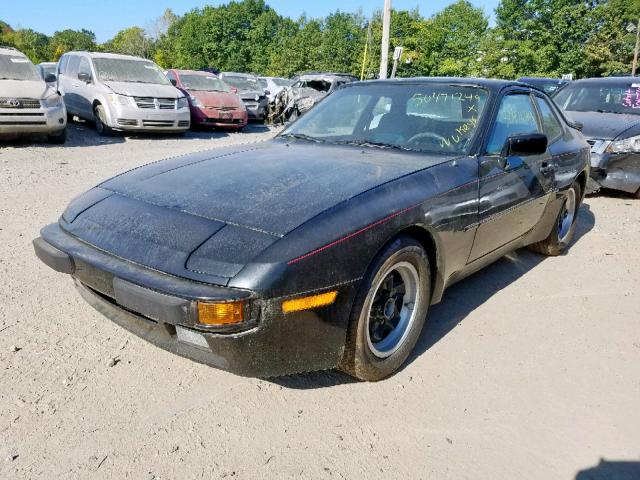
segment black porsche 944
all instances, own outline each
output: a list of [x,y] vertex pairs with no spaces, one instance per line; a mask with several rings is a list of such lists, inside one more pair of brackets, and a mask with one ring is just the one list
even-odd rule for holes
[[423,328],[429,306],[440,301],[446,287],[519,247],[530,246],[542,254],[558,255],[570,245],[589,172],[590,145],[541,90],[517,82],[434,78],[353,83],[339,89],[271,141],[173,158],[129,171],[101,184],[72,201],[57,223],[45,227],[34,243],[37,256],[54,270],[71,275],[83,299],[116,323],[166,350],[237,374],[266,377],[337,367],[362,380],[378,380],[393,373],[407,359]]

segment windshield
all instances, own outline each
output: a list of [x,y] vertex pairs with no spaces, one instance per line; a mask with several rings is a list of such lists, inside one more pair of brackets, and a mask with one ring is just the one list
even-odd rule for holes
[[0,79],[37,81],[42,79],[36,68],[29,59],[23,56],[13,55],[0,55]]
[[99,80],[106,82],[121,82],[144,83],[167,85],[171,85],[169,81],[159,68],[153,62],[141,60],[130,59],[94,58],[94,64]]
[[626,114],[640,114],[640,83],[633,83],[629,81],[612,84],[600,84],[578,85],[580,84],[569,85],[562,89],[554,98],[555,102],[562,108],[569,111],[589,111]]
[[292,88],[310,88],[320,92],[328,92],[332,85],[330,81],[324,80],[300,80],[294,84]]
[[406,150],[440,153],[467,153],[481,117],[488,93],[482,88],[431,83],[427,84],[366,85],[344,88],[330,95],[280,135],[285,138],[336,144],[350,144],[381,148],[396,148]]
[[215,76],[195,75],[183,74],[180,77],[181,82],[185,89],[189,90],[200,91],[229,92],[229,89],[225,83]]
[[252,77],[236,76],[225,76],[223,79],[225,83],[234,87],[239,90],[243,90],[258,91],[262,90],[259,84],[257,79]]

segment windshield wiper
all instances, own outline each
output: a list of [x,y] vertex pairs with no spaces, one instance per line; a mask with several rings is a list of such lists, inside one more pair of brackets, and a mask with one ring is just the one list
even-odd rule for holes
[[300,133],[285,133],[287,134],[283,134],[279,136],[284,138],[284,137],[302,140],[309,141],[317,143],[322,143],[325,141],[323,140],[315,137]]
[[597,109],[596,112],[601,113],[605,113],[620,114],[624,114],[624,112],[614,111],[611,110]]
[[358,146],[378,148],[389,149],[395,149],[405,151],[416,151],[416,150],[406,147],[395,144],[387,143],[383,142],[379,142],[363,139],[355,139],[353,140],[347,140],[332,142],[333,143],[341,145],[353,145]]

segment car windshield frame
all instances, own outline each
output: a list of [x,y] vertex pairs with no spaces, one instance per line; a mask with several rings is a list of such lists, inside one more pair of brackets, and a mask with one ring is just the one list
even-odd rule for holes
[[[215,92],[228,93],[231,91],[227,84],[221,79],[214,75],[186,74],[180,74],[179,76],[181,84],[186,90],[193,91]],[[202,88],[207,87],[206,82],[208,81],[212,83],[220,88]],[[200,81],[203,83],[196,84]],[[210,81],[214,79],[214,83]]]
[[37,68],[27,57],[20,55],[8,54],[0,54],[0,80],[34,81],[42,81],[42,77]]
[[[592,112],[621,114],[640,115],[640,79],[636,82],[631,77],[628,81],[610,82],[593,82],[583,84],[572,83],[559,90],[552,98],[562,110],[576,112]],[[602,95],[611,97],[611,101],[603,101]]]
[[[141,83],[159,85],[172,85],[169,80],[155,63],[149,60],[138,59],[97,57],[92,59],[98,79],[103,82]],[[155,72],[147,77],[145,77],[147,72]],[[134,66],[139,69],[134,70]]]
[[[482,131],[480,127],[487,117],[490,103],[494,95],[490,89],[482,85],[444,82],[418,82],[388,83],[380,83],[347,85],[326,97],[307,113],[280,133],[276,138],[289,139],[333,145],[354,145],[371,148],[385,148],[432,154],[455,155],[468,155],[473,150]],[[436,148],[422,148],[402,142],[382,141],[378,138],[360,135],[371,131],[377,117],[385,116],[383,112],[374,115],[381,99],[389,97],[380,94],[387,88],[396,89],[404,89],[404,93],[397,96],[402,111],[402,100],[406,100],[404,112],[399,112],[406,120],[420,120],[426,125],[429,120],[451,123],[453,128],[448,135],[440,135],[427,129],[423,131],[419,130],[409,138],[413,139],[418,135],[442,139]],[[315,116],[324,115],[326,111],[331,111],[333,102],[340,102],[343,97],[359,91],[361,96],[369,94],[374,104],[368,104],[360,113],[352,134],[342,135],[313,135],[305,126],[314,120]],[[421,96],[421,91],[430,91],[434,96],[437,91],[440,99],[446,92],[451,94],[452,89],[461,91],[455,92],[457,101],[459,93],[471,94],[472,98],[465,96],[459,105],[463,116],[459,118],[444,118],[433,114],[416,113],[410,110],[409,101]],[[463,101],[470,101],[474,99],[476,112],[464,112],[471,104],[463,106]],[[469,134],[463,141],[456,133],[458,128]],[[368,126],[366,131],[355,132],[359,125]],[[408,124],[407,135],[410,131],[411,124]],[[377,88],[380,92],[372,94]],[[472,97],[476,92],[479,97]]]
[[222,76],[222,80],[228,85],[239,90],[250,91],[262,91],[262,87],[261,87],[258,79],[251,76],[231,75]]

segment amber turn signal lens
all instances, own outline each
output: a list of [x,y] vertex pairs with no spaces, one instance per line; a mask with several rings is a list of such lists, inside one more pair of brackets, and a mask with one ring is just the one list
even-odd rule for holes
[[216,303],[208,303],[198,302],[198,323],[205,325],[226,325],[240,323],[244,321],[244,302]]
[[330,291],[322,294],[298,298],[284,301],[282,305],[282,309],[285,314],[298,311],[309,310],[334,303],[337,297],[337,291]]

